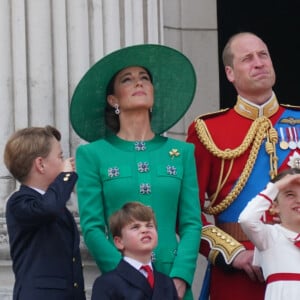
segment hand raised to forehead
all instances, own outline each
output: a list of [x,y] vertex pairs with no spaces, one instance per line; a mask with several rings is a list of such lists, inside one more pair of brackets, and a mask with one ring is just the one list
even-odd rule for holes
[[75,162],[73,157],[71,157],[64,160],[63,172],[71,172],[75,171]]
[[288,174],[276,182],[275,183],[275,184],[279,190],[283,189],[287,187],[291,184],[299,184],[300,186],[300,174]]

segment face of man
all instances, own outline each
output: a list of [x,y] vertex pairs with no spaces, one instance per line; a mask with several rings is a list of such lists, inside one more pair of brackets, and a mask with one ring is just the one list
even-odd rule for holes
[[267,46],[261,39],[254,35],[245,33],[237,36],[232,42],[231,47],[231,51],[233,55],[233,59],[232,66],[226,66],[225,71],[228,79],[235,87],[239,95],[259,105],[262,104],[270,98],[272,94],[272,88],[275,82],[275,78],[276,78],[272,62]]

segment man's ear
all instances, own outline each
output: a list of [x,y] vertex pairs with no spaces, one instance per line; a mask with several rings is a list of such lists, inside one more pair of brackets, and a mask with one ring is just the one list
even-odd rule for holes
[[123,251],[124,247],[123,242],[121,237],[117,236],[115,236],[113,240],[114,240],[114,243],[116,247],[119,251]]
[[228,81],[232,83],[233,81],[234,83],[234,73],[232,67],[228,66],[225,66],[225,73],[228,80]]

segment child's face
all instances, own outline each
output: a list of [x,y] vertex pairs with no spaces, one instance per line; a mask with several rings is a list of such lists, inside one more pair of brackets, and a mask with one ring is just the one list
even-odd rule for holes
[[114,240],[116,247],[121,251],[122,251],[124,256],[132,257],[137,259],[141,256],[151,254],[152,250],[156,247],[158,238],[157,235],[157,231],[153,220],[148,222],[135,220],[133,222],[125,226],[122,230],[122,237],[115,237]]
[[300,224],[300,187],[298,183],[292,183],[278,193],[277,200],[273,203],[275,204],[275,208],[279,214],[280,216],[281,222],[288,226],[291,225]]
[[52,183],[57,176],[62,172],[63,166],[63,155],[61,146],[60,142],[53,138],[51,144],[52,144],[50,153],[47,157],[43,159],[43,163],[45,171],[45,178],[48,182],[48,184]]

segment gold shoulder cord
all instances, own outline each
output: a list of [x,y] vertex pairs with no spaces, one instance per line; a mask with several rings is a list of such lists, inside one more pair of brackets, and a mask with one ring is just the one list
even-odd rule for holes
[[[234,149],[230,149],[220,150],[215,144],[211,136],[205,123],[202,119],[197,119],[196,124],[196,129],[198,137],[203,144],[207,149],[211,153],[222,160],[218,186],[216,192],[212,196],[208,207],[204,208],[204,212],[213,215],[218,214],[225,210],[236,198],[244,187],[248,180],[258,155],[259,150],[264,138],[267,138],[266,145],[266,151],[270,157],[270,177],[273,178],[277,175],[277,164],[278,158],[276,155],[276,148],[275,146],[278,140],[278,136],[276,130],[274,129],[270,120],[264,116],[263,116],[256,119],[252,124],[241,145]],[[236,184],[230,193],[217,205],[213,206],[214,203],[220,191],[224,185],[231,171],[234,159],[242,155],[250,146],[252,147],[246,164]],[[230,160],[230,167],[222,182],[225,160]]]

